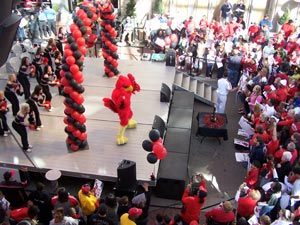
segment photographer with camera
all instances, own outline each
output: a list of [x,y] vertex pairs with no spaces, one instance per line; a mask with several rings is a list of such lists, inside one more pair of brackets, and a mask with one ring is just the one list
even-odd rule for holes
[[201,174],[197,175],[197,177],[201,178],[200,183],[192,183],[188,184],[186,188],[182,197],[183,209],[182,207],[181,214],[184,224],[188,224],[192,221],[195,220],[199,222],[200,215],[200,211],[203,205],[205,204],[207,195],[206,184],[205,177]]

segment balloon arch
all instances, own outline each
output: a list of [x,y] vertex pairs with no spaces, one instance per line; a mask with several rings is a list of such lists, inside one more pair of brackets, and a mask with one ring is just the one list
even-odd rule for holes
[[66,143],[69,150],[74,151],[88,149],[87,135],[86,130],[86,118],[84,115],[85,109],[83,105],[84,101],[83,94],[85,90],[82,84],[84,80],[83,73],[82,74],[83,68],[84,56],[87,50],[87,46],[91,47],[97,42],[96,28],[95,24],[100,16],[102,29],[101,33],[102,45],[102,52],[104,59],[104,72],[107,77],[112,77],[119,74],[118,69],[116,39],[117,33],[115,30],[115,16],[113,13],[114,9],[110,0],[103,1],[98,1],[96,5],[88,1],[83,2],[73,19],[73,23],[70,27],[71,34],[67,37],[67,42],[64,48],[64,52],[62,60],[61,81],[63,88],[65,110],[64,111],[65,115],[64,122],[66,124],[65,131],[67,135]]

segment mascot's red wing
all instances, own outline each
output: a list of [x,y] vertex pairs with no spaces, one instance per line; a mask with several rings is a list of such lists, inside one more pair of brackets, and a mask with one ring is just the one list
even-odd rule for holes
[[104,106],[105,106],[110,109],[115,113],[118,113],[118,111],[115,104],[114,103],[110,98],[103,98]]

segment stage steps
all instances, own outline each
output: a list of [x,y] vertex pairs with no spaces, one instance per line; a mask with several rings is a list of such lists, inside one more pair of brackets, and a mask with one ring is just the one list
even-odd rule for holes
[[194,77],[191,76],[186,73],[176,70],[175,73],[173,85],[173,90],[182,90],[189,91],[193,93],[194,93],[194,98],[206,104],[211,105],[215,105],[217,101],[217,88],[212,86],[208,83],[198,78]]

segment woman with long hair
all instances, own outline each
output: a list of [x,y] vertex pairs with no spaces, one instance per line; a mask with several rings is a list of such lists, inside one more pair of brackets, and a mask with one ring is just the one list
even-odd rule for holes
[[43,73],[42,67],[44,56],[44,52],[42,47],[38,47],[34,56],[33,61],[34,66],[35,64],[36,70],[36,79],[38,83],[40,83],[40,79]]
[[30,62],[29,58],[27,57],[23,57],[21,61],[21,63],[17,77],[17,78],[19,82],[22,86],[23,87],[25,100],[27,100],[30,96],[30,83],[28,78],[31,73]]
[[51,94],[49,85],[53,85],[55,82],[54,83],[55,76],[52,71],[52,69],[50,65],[46,65],[44,68],[43,74],[41,78],[40,84],[42,88],[43,92],[45,95],[45,109],[49,111],[49,112],[52,111],[51,101],[52,99],[52,94]]
[[29,153],[31,150],[32,146],[28,144],[28,137],[26,127],[29,125],[25,123],[25,120],[27,116],[30,111],[30,107],[29,104],[25,103],[24,103],[22,104],[21,105],[20,110],[17,114],[13,122],[12,121],[12,126],[14,129],[21,137],[22,146],[23,150]]
[[17,93],[18,95],[22,95],[23,93],[21,86],[18,82],[15,74],[9,74],[8,77],[7,83],[5,89],[4,94],[7,100],[11,103],[13,116],[16,116],[19,110],[19,101],[17,97]]

